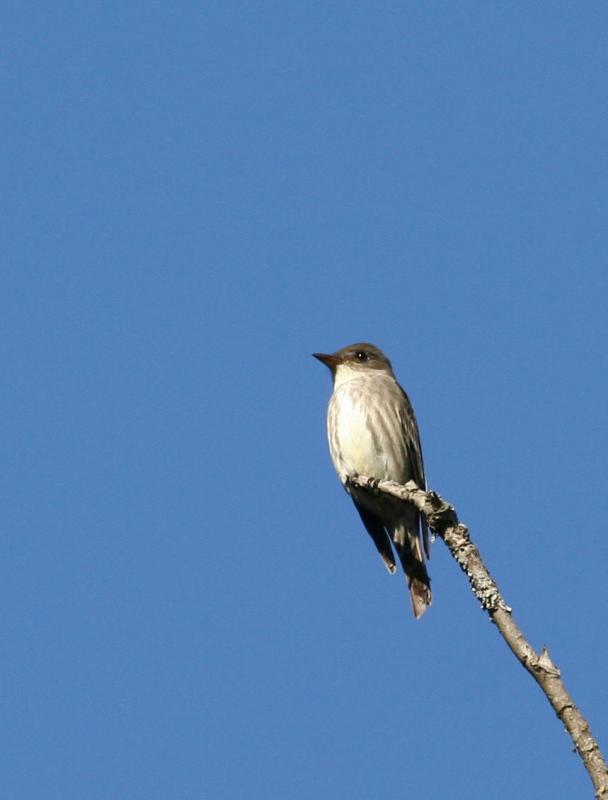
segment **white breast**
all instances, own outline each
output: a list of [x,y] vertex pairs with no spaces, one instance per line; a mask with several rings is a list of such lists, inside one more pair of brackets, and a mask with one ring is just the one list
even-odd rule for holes
[[330,451],[335,468],[343,482],[346,475],[357,473],[381,479],[404,480],[405,452],[398,400],[401,396],[392,377],[379,374],[361,377],[349,377],[338,373],[328,411],[328,436]]

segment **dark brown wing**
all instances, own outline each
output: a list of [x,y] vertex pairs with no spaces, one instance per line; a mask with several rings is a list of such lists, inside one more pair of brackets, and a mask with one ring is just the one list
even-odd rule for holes
[[[402,422],[407,455],[409,462],[412,479],[421,489],[426,489],[426,484],[423,459],[420,441],[419,431],[413,408],[408,396],[401,386],[399,386],[405,402],[405,414]],[[423,545],[426,556],[430,558],[428,525],[423,515],[418,515]]]
[[353,498],[354,504],[387,569],[392,574],[396,572],[396,566],[390,540],[381,519],[366,509]]

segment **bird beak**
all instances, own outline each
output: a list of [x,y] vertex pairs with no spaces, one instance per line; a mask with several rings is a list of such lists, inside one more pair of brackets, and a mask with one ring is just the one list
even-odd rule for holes
[[338,356],[319,353],[313,353],[313,356],[327,366],[330,370],[334,371],[340,362],[341,364],[341,360]]

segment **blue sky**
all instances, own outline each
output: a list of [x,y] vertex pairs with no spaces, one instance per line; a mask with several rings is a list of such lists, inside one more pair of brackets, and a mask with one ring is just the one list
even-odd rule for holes
[[549,649],[603,747],[608,748],[606,534],[607,375],[606,248],[608,9],[605,4],[389,3],[25,3],[4,8],[4,270],[0,297],[4,479],[2,784],[11,800],[306,798],[574,798],[593,794],[588,779],[548,704],[485,619],[441,541],[432,550],[433,607],[418,624],[412,620],[404,580],[388,576],[332,471],[323,431],[330,376],[309,354],[368,339],[387,351],[417,410],[430,485],[454,502],[533,645]]

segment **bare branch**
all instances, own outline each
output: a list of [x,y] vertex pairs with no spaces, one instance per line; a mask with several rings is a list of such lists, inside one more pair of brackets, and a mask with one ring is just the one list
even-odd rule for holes
[[531,646],[514,620],[511,609],[506,603],[497,585],[485,565],[475,544],[471,541],[467,527],[459,522],[455,509],[435,492],[422,490],[412,480],[403,485],[390,481],[383,481],[359,475],[347,478],[347,486],[356,486],[377,494],[381,492],[411,503],[425,516],[432,531],[442,539],[468,578],[472,591],[498,629],[507,644],[516,657],[541,688],[555,712],[572,738],[575,748],[582,760],[595,788],[595,797],[599,800],[608,800],[608,766],[591,732],[588,724],[564,686],[559,670],[553,663],[545,646],[539,655]]

